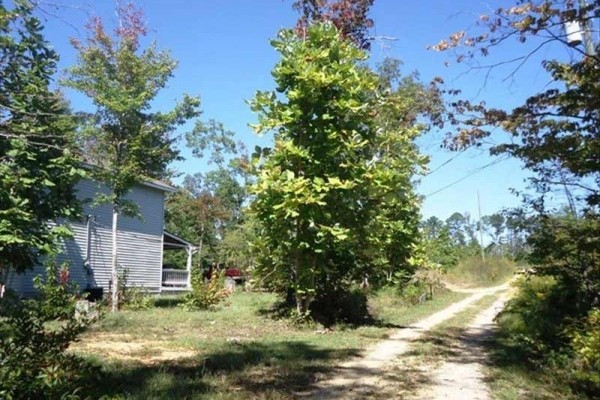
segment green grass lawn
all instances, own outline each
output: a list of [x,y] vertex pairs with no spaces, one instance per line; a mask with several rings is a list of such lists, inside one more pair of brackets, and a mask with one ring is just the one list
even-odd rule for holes
[[302,391],[329,372],[333,365],[342,360],[357,355],[370,344],[385,338],[396,329],[414,322],[463,298],[465,294],[447,292],[422,305],[408,306],[389,291],[370,298],[370,306],[376,319],[374,324],[360,327],[338,326],[332,330],[326,330],[319,325],[297,327],[284,320],[274,318],[268,311],[277,298],[271,294],[237,292],[228,300],[228,304],[215,311],[187,312],[176,306],[176,300],[171,298],[158,298],[155,307],[146,311],[126,311],[105,316],[73,349],[76,353],[84,355],[100,370],[95,379],[84,383],[98,397],[136,399],[238,399],[242,398],[279,399],[293,398],[295,392]]

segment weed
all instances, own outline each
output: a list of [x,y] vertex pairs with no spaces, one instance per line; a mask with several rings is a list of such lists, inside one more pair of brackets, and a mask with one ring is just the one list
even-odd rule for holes
[[192,289],[184,298],[181,306],[188,311],[195,310],[213,309],[231,294],[231,292],[224,288],[224,274],[214,270],[208,282],[204,282],[203,274],[198,270],[194,271],[192,277]]

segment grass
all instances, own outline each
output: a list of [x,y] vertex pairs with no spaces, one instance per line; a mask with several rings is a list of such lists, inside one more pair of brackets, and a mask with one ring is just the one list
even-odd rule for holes
[[370,299],[370,307],[377,318],[383,321],[393,321],[395,325],[404,326],[409,325],[431,314],[444,308],[450,304],[457,302],[467,297],[467,294],[448,291],[443,291],[436,294],[432,300],[427,301],[422,304],[417,306],[409,304],[402,298],[395,295],[394,291],[389,289],[382,289],[377,295]]
[[449,269],[444,279],[450,283],[461,286],[468,287],[485,287],[499,285],[509,280],[518,269],[518,265],[513,261],[505,258],[495,257],[488,257],[484,262],[478,257],[468,257],[459,261],[457,265]]
[[318,325],[297,327],[284,320],[274,319],[264,312],[277,300],[273,294],[237,292],[229,300],[229,304],[216,311],[187,312],[175,306],[178,299],[158,299],[157,306],[147,311],[128,311],[108,315],[93,328],[73,350],[90,358],[99,370],[96,378],[84,383],[85,387],[91,389],[95,397],[138,399],[233,399],[246,398],[269,399],[288,399],[301,392],[328,373],[335,364],[358,354],[368,345],[386,337],[397,328],[410,324],[461,299],[467,295],[447,292],[422,305],[409,306],[387,291],[371,298],[370,305],[377,319],[373,325],[359,327],[339,326],[330,331]]
[[[489,384],[494,399],[505,400],[521,399],[542,400],[582,400],[590,398],[582,394],[577,394],[573,392],[567,383],[567,379],[562,379],[554,373],[550,371],[540,370],[536,370],[524,363],[504,363],[497,355],[493,357],[494,363],[487,370]],[[496,352],[505,350],[500,350],[502,346],[495,344]]]

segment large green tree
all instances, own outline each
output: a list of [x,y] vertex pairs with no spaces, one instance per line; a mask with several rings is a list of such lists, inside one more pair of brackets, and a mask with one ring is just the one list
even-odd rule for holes
[[[244,145],[233,140],[234,132],[225,128],[223,124],[212,119],[205,122],[198,120],[194,129],[186,135],[186,142],[195,157],[207,160],[208,164],[216,164],[217,168],[204,173],[189,174],[184,177],[183,184],[179,191],[168,198],[166,210],[166,225],[170,232],[174,233],[198,245],[197,264],[200,268],[206,262],[219,261],[219,247],[229,230],[235,229],[242,219],[242,207],[247,195],[245,187],[246,175],[242,167],[246,156],[237,154],[244,152]],[[165,260],[178,264],[182,262],[180,254],[169,254]]]
[[378,269],[390,262],[387,254],[381,255],[381,247],[394,243],[401,247],[394,250],[406,261],[412,241],[396,240],[403,230],[410,232],[416,210],[412,196],[410,177],[420,159],[415,156],[415,149],[407,145],[415,134],[415,130],[397,126],[378,130],[379,111],[399,106],[379,91],[379,77],[361,64],[367,55],[351,42],[340,38],[338,30],[328,22],[307,26],[305,38],[299,38],[292,30],[283,30],[273,43],[282,56],[273,73],[279,95],[272,92],[259,92],[251,103],[253,110],[259,114],[259,123],[254,127],[258,133],[274,131],[275,147],[267,150],[257,149],[262,156],[258,166],[258,180],[253,189],[255,197],[251,207],[258,223],[258,241],[261,248],[258,271],[261,276],[266,277],[280,290],[290,287],[294,290],[297,313],[306,314],[315,298],[346,288],[354,281],[362,280],[365,274],[378,274]]
[[154,42],[144,49],[141,42],[147,31],[142,12],[130,4],[117,8],[118,25],[113,32],[107,31],[99,18],[92,19],[88,25],[88,38],[84,44],[73,39],[73,44],[78,52],[78,63],[69,69],[64,84],[85,94],[92,100],[96,110],[81,133],[86,145],[86,160],[92,164],[90,174],[109,188],[108,194],[97,196],[96,203],[110,203],[113,209],[112,232],[112,280],[113,311],[116,307],[117,269],[118,261],[117,236],[118,218],[120,214],[137,215],[137,207],[125,198],[136,183],[149,179],[165,178],[167,165],[178,156],[173,144],[175,140],[174,131],[188,120],[199,116],[199,99],[187,96],[169,112],[152,112],[152,104],[171,76],[177,64],[167,52],[158,50]]
[[[374,247],[379,255],[373,262],[380,262],[386,272],[385,277],[388,282],[394,282],[394,275],[406,276],[407,268],[417,267],[416,263],[410,261],[414,255],[414,251],[421,239],[419,230],[420,220],[420,200],[413,189],[414,178],[423,172],[428,159],[419,152],[415,139],[429,127],[428,123],[438,124],[442,104],[437,90],[421,82],[417,73],[402,75],[400,60],[387,58],[377,68],[378,84],[375,94],[374,110],[377,133],[372,142],[375,153],[373,159],[369,161],[369,171],[371,178],[370,198],[374,203],[375,212],[368,230],[377,233],[371,237],[375,240]],[[372,273],[368,276],[372,282],[383,277]]]
[[424,233],[426,239],[433,239],[437,238],[441,231],[445,226],[443,221],[435,216],[433,216],[422,222]]
[[63,225],[50,224],[49,222],[76,216],[78,209],[74,194],[74,185],[81,175],[74,138],[75,122],[60,94],[50,88],[58,57],[43,36],[41,23],[33,14],[33,5],[27,1],[13,1],[13,8],[7,8],[0,0],[0,286],[4,283],[8,272],[12,270],[22,271],[33,266],[38,256],[56,251],[59,237],[67,235],[69,230]]
[[437,266],[447,270],[458,262],[459,258],[459,249],[453,241],[451,236],[449,227],[441,221],[438,217],[433,216],[422,223],[424,248],[427,259]]
[[229,219],[224,221],[223,228],[229,228],[239,224],[243,219],[242,207],[247,197],[246,187],[238,180],[238,177],[234,169],[221,167],[215,170],[207,172],[204,177],[206,189],[219,198],[223,205],[229,212]]

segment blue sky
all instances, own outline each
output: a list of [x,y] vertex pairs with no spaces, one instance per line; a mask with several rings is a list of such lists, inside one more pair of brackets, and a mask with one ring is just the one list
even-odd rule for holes
[[[224,123],[227,128],[236,132],[236,138],[252,148],[256,145],[269,146],[271,137],[257,137],[247,125],[256,119],[246,103],[256,91],[274,89],[270,72],[279,58],[268,42],[280,29],[293,26],[297,17],[291,6],[292,0],[136,0],[137,4],[144,9],[150,29],[149,38],[156,41],[160,49],[169,49],[179,65],[167,88],[156,102],[157,109],[168,109],[184,93],[201,96],[204,118],[214,118]],[[376,0],[371,14],[375,22],[375,34],[393,37],[398,40],[373,45],[371,62],[376,63],[387,56],[402,59],[406,73],[418,69],[424,82],[441,75],[449,86],[461,89],[470,100],[483,100],[492,105],[510,107],[547,85],[549,79],[541,69],[540,59],[533,59],[520,69],[513,80],[503,80],[515,68],[494,70],[486,80],[484,72],[470,71],[463,65],[447,67],[443,64],[450,56],[427,50],[427,45],[433,45],[453,32],[467,28],[483,13],[490,13],[499,6],[509,5],[511,1],[445,0],[420,1]],[[435,215],[444,219],[455,211],[477,214],[477,190],[480,194],[482,213],[489,214],[506,207],[518,205],[520,201],[510,192],[510,188],[523,189],[526,174],[518,160],[506,160],[487,168],[425,199],[422,210],[425,217]],[[108,21],[114,21],[114,0],[60,0],[62,4],[71,5],[45,16],[46,36],[61,56],[61,69],[75,63],[75,53],[68,41],[70,37],[84,38],[84,22],[92,15],[98,15]],[[434,169],[452,158],[453,160],[429,176],[423,178],[417,190],[425,195],[435,192],[494,161],[485,151],[476,149],[458,155],[439,148],[445,132],[433,131],[418,140],[422,151],[431,156],[430,168]],[[190,152],[181,145],[182,154],[187,160],[173,166],[184,173],[193,173],[207,170],[206,161],[193,158]],[[510,58],[523,52],[523,47],[515,42],[508,42],[490,61]],[[90,103],[79,94],[66,91],[74,109],[89,109]],[[544,49],[540,57],[555,56]],[[501,138],[503,133],[497,132],[495,139]]]

